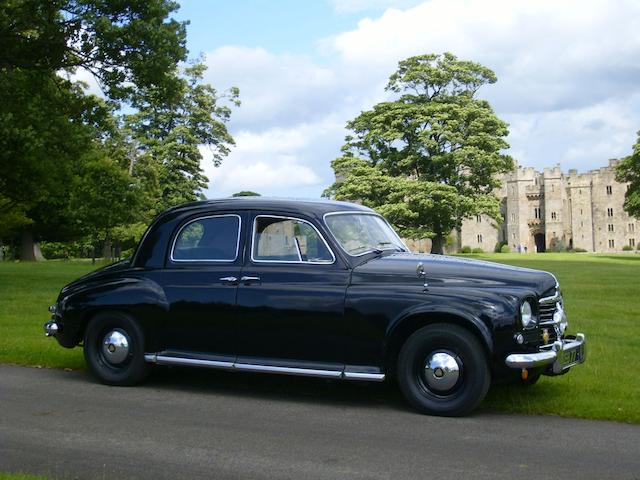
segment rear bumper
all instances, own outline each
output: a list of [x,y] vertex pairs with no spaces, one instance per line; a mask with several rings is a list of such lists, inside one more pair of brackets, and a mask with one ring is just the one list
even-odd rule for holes
[[583,363],[586,358],[586,339],[584,334],[579,333],[574,337],[566,337],[562,341],[558,340],[547,348],[541,349],[537,352],[531,353],[516,353],[508,355],[505,360],[506,365],[511,368],[524,369],[533,369],[547,367],[546,373],[553,375],[561,374],[573,366]]
[[61,330],[61,329],[58,323],[54,320],[47,321],[44,325],[45,336],[50,337],[50,336],[54,336],[55,337]]

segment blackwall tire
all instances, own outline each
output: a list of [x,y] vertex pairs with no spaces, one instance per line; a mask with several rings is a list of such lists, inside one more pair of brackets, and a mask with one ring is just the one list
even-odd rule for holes
[[397,378],[399,386],[408,403],[421,413],[444,416],[464,416],[476,409],[486,395],[490,384],[490,371],[484,348],[474,334],[460,326],[440,323],[426,326],[413,333],[402,346],[397,363]]
[[121,312],[104,312],[96,315],[91,319],[86,329],[84,339],[84,354],[86,362],[91,372],[100,382],[108,385],[129,386],[141,383],[149,374],[150,366],[144,359],[144,334],[137,322],[130,316]]

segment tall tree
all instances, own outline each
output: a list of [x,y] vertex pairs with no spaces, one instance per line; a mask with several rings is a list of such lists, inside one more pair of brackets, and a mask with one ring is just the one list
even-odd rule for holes
[[232,88],[220,94],[210,85],[202,82],[206,67],[202,62],[187,66],[179,77],[179,86],[173,101],[160,105],[156,102],[156,89],[149,89],[135,102],[139,110],[126,118],[127,127],[139,148],[140,154],[133,164],[133,174],[139,174],[138,166],[153,168],[157,175],[159,186],[156,202],[159,209],[185,202],[197,200],[208,182],[201,165],[203,158],[200,148],[209,148],[214,166],[219,166],[235,143],[226,126],[231,114],[231,106],[240,104],[238,88]]
[[633,153],[624,159],[618,164],[616,174],[617,180],[621,182],[629,182],[630,184],[625,195],[625,201],[624,205],[625,211],[630,215],[640,219],[640,132],[639,130],[637,140],[633,147]]
[[[105,0],[6,0],[0,9],[0,151],[0,233],[5,236],[20,228],[23,232],[23,259],[33,259],[33,237],[43,233],[55,238],[69,234],[73,222],[68,221],[70,196],[69,185],[75,185],[74,178],[83,175],[81,165],[87,154],[102,146],[104,133],[97,127],[111,108],[124,102],[132,105],[140,89],[154,89],[157,104],[169,102],[176,96],[182,82],[175,75],[176,65],[186,57],[185,23],[169,18],[179,5],[171,0],[131,0],[126,2]],[[98,101],[68,79],[80,68],[89,71],[97,78],[111,106]],[[147,168],[148,178],[154,178]]]
[[[496,76],[491,70],[477,63],[459,60],[450,53],[414,56],[400,62],[397,71],[391,75],[386,90],[397,95],[396,99],[375,105],[372,110],[363,112],[346,125],[353,133],[346,137],[343,156],[332,163],[337,180],[325,193],[340,199],[357,199],[386,213],[403,234],[414,237],[432,236],[434,253],[443,253],[444,241],[452,229],[459,228],[464,219],[478,213],[486,213],[497,218],[499,214],[499,200],[491,192],[500,185],[496,175],[513,169],[513,159],[502,152],[509,147],[505,139],[508,134],[507,124],[496,116],[489,103],[475,96],[482,86],[496,82]],[[367,186],[379,185],[380,189]]]

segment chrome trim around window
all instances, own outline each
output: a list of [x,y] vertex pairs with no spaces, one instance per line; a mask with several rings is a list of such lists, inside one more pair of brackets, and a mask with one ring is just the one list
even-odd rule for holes
[[[242,225],[242,219],[240,215],[236,214],[220,214],[218,215],[211,215],[201,216],[190,220],[180,227],[173,239],[170,255],[170,261],[177,263],[233,263],[238,259]],[[173,256],[177,240],[184,229],[191,224],[200,220],[212,218],[221,218],[224,217],[236,217],[238,220],[238,227],[236,247],[235,257],[232,259],[175,259]]]
[[[330,265],[336,263],[336,258],[334,253],[326,240],[322,234],[312,222],[296,217],[277,215],[262,214],[254,216],[251,237],[250,257],[252,262],[257,263],[269,263],[292,264]],[[331,261],[326,260],[322,261],[287,260],[262,260],[254,258],[254,252],[256,228],[256,223],[259,218],[271,218],[287,220],[298,221],[310,225],[315,231],[331,255],[332,259]]]
[[[379,217],[381,219],[387,224],[399,242],[401,246],[405,249],[405,253],[410,253],[411,251],[406,245],[388,221],[381,215],[374,212],[352,211],[336,211],[323,214],[323,221],[328,231],[341,250],[351,257],[357,258],[370,253],[375,252],[375,249],[368,250],[362,253],[355,255],[348,252],[346,250],[338,240],[329,226],[326,221],[326,216],[345,215],[367,215]],[[382,249],[386,251],[391,249]]]

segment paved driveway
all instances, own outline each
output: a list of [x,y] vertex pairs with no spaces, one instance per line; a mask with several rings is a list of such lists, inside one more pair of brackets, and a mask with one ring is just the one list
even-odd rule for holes
[[0,366],[0,471],[21,471],[44,474],[53,478],[246,479],[462,479],[640,479],[640,426],[557,418],[480,413],[467,418],[452,419],[421,416],[407,409],[396,390],[389,385],[337,383],[321,380],[175,369],[160,371],[144,387],[116,388],[95,384],[85,373],[6,366]]

